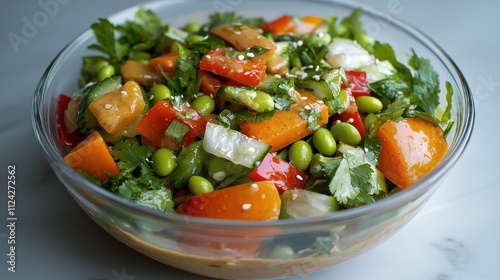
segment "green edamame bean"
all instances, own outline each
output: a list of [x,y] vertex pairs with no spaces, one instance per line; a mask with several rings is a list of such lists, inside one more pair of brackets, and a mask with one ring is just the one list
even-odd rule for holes
[[312,136],[314,146],[322,155],[327,156],[332,156],[335,154],[337,147],[336,142],[332,134],[328,129],[324,128],[321,128],[314,132],[313,137]]
[[372,113],[370,113],[366,115],[363,120],[363,125],[366,131],[369,132],[373,129],[378,121],[378,118]]
[[203,26],[204,25],[198,22],[190,22],[192,23],[188,23],[184,28],[184,32],[185,31],[192,34],[198,32]]
[[109,77],[113,76],[115,73],[115,68],[111,65],[107,65],[100,69],[97,77],[97,81],[100,82],[104,80]]
[[213,186],[208,180],[203,177],[196,175],[194,175],[189,178],[188,183],[188,187],[191,192],[195,195],[200,195],[215,191]]
[[370,96],[360,96],[355,99],[356,104],[358,107],[359,112],[368,114],[369,113],[375,113],[380,111],[383,109],[383,105],[381,101],[378,99],[374,97]]
[[323,33],[317,33],[309,34],[305,39],[306,43],[313,46],[324,46],[329,44],[331,40],[331,35],[330,35],[327,33],[321,32]]
[[153,102],[155,103],[161,100],[163,100],[170,99],[171,95],[171,91],[170,90],[166,85],[162,84],[156,84],[150,89],[150,93],[153,97]]
[[270,258],[273,259],[279,259],[284,260],[291,259],[295,257],[295,255],[294,251],[292,247],[288,245],[277,245],[277,246],[273,248],[269,255]]
[[159,149],[153,153],[151,160],[152,160],[152,167],[156,174],[163,177],[168,175],[175,169],[176,165],[176,158],[174,154],[171,150],[165,148],[161,148]]
[[303,171],[307,170],[309,166],[313,156],[312,148],[306,141],[302,140],[298,140],[291,145],[288,152],[289,160],[290,163],[298,168]]
[[202,114],[209,114],[213,112],[215,108],[215,103],[214,99],[207,95],[204,95],[197,97],[191,104],[194,108],[195,109]]
[[204,38],[206,37],[199,35],[189,35],[186,39],[186,43],[188,46],[192,46],[206,39]]
[[101,57],[90,56],[88,57],[84,57],[83,59],[83,63],[82,68],[84,73],[93,76],[91,77],[98,75],[99,71],[104,67],[108,65],[109,65],[109,63],[106,59]]
[[340,122],[333,125],[330,130],[333,136],[336,140],[352,146],[356,146],[360,144],[362,139],[362,138],[359,132],[356,127],[355,128],[352,124],[345,122]]

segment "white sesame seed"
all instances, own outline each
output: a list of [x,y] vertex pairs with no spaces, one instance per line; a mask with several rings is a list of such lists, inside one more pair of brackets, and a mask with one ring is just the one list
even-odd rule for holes
[[125,96],[128,94],[127,91],[121,90],[123,91],[120,91],[121,94]]
[[274,77],[278,79],[281,78],[281,75],[277,74],[275,74]]
[[304,108],[306,110],[311,110],[311,106],[309,105],[305,105]]
[[296,178],[302,181],[303,179],[304,181],[303,177],[298,174],[297,173]]
[[217,171],[219,172],[215,172],[212,177],[215,180],[219,182],[223,181],[226,177],[226,173],[223,171]]
[[250,209],[252,205],[247,203],[242,205],[242,210],[249,210]]
[[318,75],[313,75],[312,78],[313,79],[317,81],[321,80],[320,79],[320,76]]
[[303,100],[307,100],[308,98],[304,96],[300,96],[302,97],[299,99]]
[[247,56],[251,58],[255,57],[254,53],[247,53]]
[[210,55],[206,55],[207,60],[208,59],[211,59],[211,56]]
[[316,72],[320,70],[320,66],[318,64],[315,68],[315,70]]
[[244,60],[244,56],[242,55],[238,55],[237,59],[238,57],[238,60]]
[[292,201],[295,201],[296,200],[298,196],[297,193],[293,193],[292,196]]
[[106,109],[110,109],[114,106],[110,104],[109,104],[105,104],[104,108]]
[[251,186],[253,189],[258,189],[258,184],[254,183],[252,183]]
[[349,123],[353,123],[354,121],[354,119],[352,118],[350,118],[346,121]]
[[300,41],[297,41],[297,44],[299,47],[303,45],[304,42],[302,40],[298,40]]
[[323,100],[319,100],[319,99],[315,102],[319,104],[324,104],[324,101]]

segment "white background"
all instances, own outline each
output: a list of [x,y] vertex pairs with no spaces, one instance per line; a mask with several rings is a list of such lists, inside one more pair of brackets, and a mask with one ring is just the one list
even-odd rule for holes
[[[59,0],[57,10],[49,14],[39,5],[52,0],[30,1],[0,1],[0,168],[4,170],[0,191],[0,279],[137,279],[207,279],[162,265],[139,254],[115,240],[90,220],[59,183],[47,164],[33,135],[31,123],[31,100],[36,86],[45,69],[61,49],[89,27],[99,17],[104,17],[141,2],[137,0],[112,0],[96,1]],[[500,279],[500,243],[498,238],[500,229],[499,158],[498,140],[500,136],[498,116],[500,85],[500,31],[500,1],[489,0],[471,1],[392,0],[372,1],[358,1],[369,4],[411,24],[427,34],[445,49],[463,71],[475,95],[477,113],[474,133],[466,151],[444,183],[421,213],[406,227],[389,240],[366,254],[327,270],[295,279],[321,280],[332,279],[380,279],[487,280]],[[7,272],[8,237],[6,196],[7,192],[7,165],[16,165],[16,207],[18,220],[16,226],[16,273]],[[38,20],[39,25],[34,32],[22,34],[26,21]],[[26,39],[19,45],[11,44],[8,33],[14,33]]]

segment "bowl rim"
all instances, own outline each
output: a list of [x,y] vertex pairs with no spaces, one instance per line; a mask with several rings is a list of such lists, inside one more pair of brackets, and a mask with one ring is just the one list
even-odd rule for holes
[[[202,226],[219,226],[231,228],[257,228],[278,226],[282,228],[300,228],[307,225],[341,223],[362,217],[368,217],[402,205],[424,194],[433,182],[445,176],[458,160],[470,141],[475,121],[475,107],[472,92],[463,73],[444,49],[422,31],[392,15],[388,16],[376,9],[368,5],[344,0],[312,0],[311,2],[329,5],[338,5],[351,10],[358,8],[363,9],[363,15],[368,15],[385,22],[417,40],[435,56],[445,67],[452,77],[456,79],[457,86],[463,93],[462,99],[465,110],[463,119],[464,123],[456,137],[456,144],[449,149],[447,154],[440,164],[421,180],[411,187],[373,203],[336,212],[328,215],[311,217],[295,220],[289,219],[265,222],[225,220],[195,217],[159,211],[128,200],[95,185],[81,176],[64,162],[56,143],[51,134],[44,129],[45,112],[40,110],[45,96],[45,86],[47,82],[59,61],[63,59],[65,53],[81,44],[93,35],[91,28],[87,30],[65,46],[52,61],[43,74],[36,88],[32,103],[32,124],[36,139],[41,147],[48,162],[60,180],[65,176],[70,179],[80,181],[77,186],[69,186],[63,184],[68,191],[72,188],[77,191],[84,191],[96,196],[108,203],[122,207],[140,216],[145,215],[154,219],[167,222],[196,224]],[[153,8],[157,5],[174,5],[188,0],[167,2],[159,0],[155,0],[135,5],[115,13],[107,17],[111,22],[129,15],[140,7]],[[296,2],[301,2],[301,0],[288,0]]]

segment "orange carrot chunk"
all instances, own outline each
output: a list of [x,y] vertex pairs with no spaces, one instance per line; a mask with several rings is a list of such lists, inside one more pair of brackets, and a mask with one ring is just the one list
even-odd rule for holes
[[398,122],[390,120],[383,124],[378,131],[377,136],[381,141],[381,149],[378,164],[378,168],[386,177],[390,181],[400,188],[404,189],[412,185],[421,179],[437,166],[447,153],[448,147],[446,140],[441,129],[421,119],[415,118],[405,118]]
[[68,154],[63,159],[74,169],[83,171],[91,176],[99,176],[102,181],[108,181],[106,174],[108,172],[113,175],[118,175],[120,172],[111,154],[107,145],[101,136],[97,131],[94,131],[81,142]]
[[199,195],[192,197],[178,206],[176,212],[180,214],[202,217],[233,220],[261,221],[268,221],[277,220],[280,212],[281,202],[279,194],[273,182],[266,181],[260,181],[262,182],[248,183],[230,187]]
[[292,106],[292,108],[288,111],[284,110],[276,112],[276,114],[269,118],[257,123],[253,122],[241,122],[240,124],[241,132],[246,135],[272,145],[271,153],[281,149],[298,140],[312,133],[314,131],[308,129],[308,121],[302,118],[300,114],[300,110],[307,110],[308,106],[319,108],[322,117],[318,119],[319,126],[325,125],[328,121],[328,107],[323,103],[318,101],[319,99],[311,93],[302,90],[300,93],[302,97],[299,102]]

